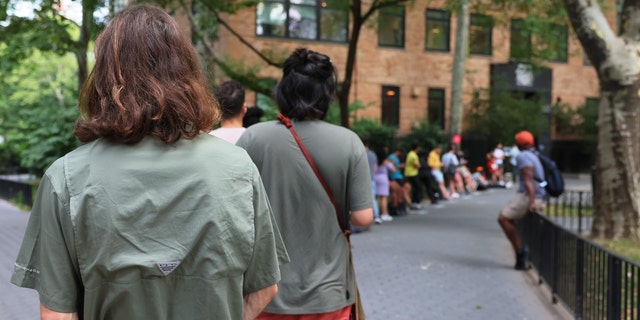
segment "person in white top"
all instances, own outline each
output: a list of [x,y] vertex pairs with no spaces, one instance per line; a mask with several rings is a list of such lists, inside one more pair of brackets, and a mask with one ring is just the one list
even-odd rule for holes
[[246,129],[243,126],[243,117],[247,110],[245,99],[245,89],[240,83],[234,80],[230,80],[222,83],[215,89],[215,96],[219,103],[222,114],[222,118],[220,127],[210,132],[213,135],[229,142],[235,144]]
[[504,177],[504,163],[503,163],[505,156],[505,152],[504,152],[502,143],[498,143],[493,151],[493,156],[495,164],[497,164],[498,168],[498,169],[494,175],[493,174],[494,182],[501,186],[505,186]]

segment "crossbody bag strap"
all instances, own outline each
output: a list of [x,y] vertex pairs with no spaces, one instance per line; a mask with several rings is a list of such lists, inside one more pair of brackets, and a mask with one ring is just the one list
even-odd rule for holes
[[307,160],[311,167],[314,173],[329,197],[334,207],[340,228],[341,228],[348,242],[350,237],[351,232],[349,227],[344,218],[341,214],[336,201],[333,195],[326,182],[323,178],[320,172],[312,158],[310,154],[304,145],[302,141],[293,127],[291,122],[289,118],[288,118],[281,113],[278,116],[278,120],[286,126],[292,134],[303,154]]

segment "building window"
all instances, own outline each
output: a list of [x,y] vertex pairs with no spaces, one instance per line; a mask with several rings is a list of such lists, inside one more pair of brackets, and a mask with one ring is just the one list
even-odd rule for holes
[[444,51],[450,51],[450,14],[448,11],[427,9],[426,16],[425,50]]
[[381,120],[382,124],[395,127],[399,127],[399,111],[400,91],[399,87],[395,86],[382,86],[382,99],[381,97],[382,105],[382,111]]
[[549,27],[550,38],[556,41],[548,41],[542,46],[544,50],[548,52],[547,56],[550,61],[559,62],[567,62],[568,54],[568,29],[566,25],[551,24]]
[[445,89],[436,89],[430,88],[428,91],[428,119],[429,123],[437,126],[441,129],[444,129],[445,119]]
[[401,6],[393,6],[380,9],[378,20],[378,46],[395,47],[404,47],[405,8]]
[[585,107],[590,109],[597,110],[599,106],[599,103],[600,99],[598,98],[587,98],[586,100]]
[[326,0],[322,1],[312,0],[282,0],[278,1],[262,1],[258,3],[256,15],[256,32],[258,36],[281,37],[286,38],[343,42],[347,42],[348,26],[348,8],[336,0]]
[[473,14],[470,16],[469,39],[469,51],[471,54],[490,55],[492,54],[492,36],[493,20],[491,16],[477,14]]
[[531,42],[531,33],[528,28],[525,21],[521,19],[511,19],[510,40],[510,58],[521,61],[526,61],[530,60],[531,56],[531,51],[532,47]]

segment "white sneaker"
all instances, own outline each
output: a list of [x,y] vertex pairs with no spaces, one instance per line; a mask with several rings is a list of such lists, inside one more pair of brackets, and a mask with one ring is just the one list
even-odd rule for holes
[[422,208],[421,204],[417,203],[411,203],[410,206],[410,208],[415,210],[420,209]]
[[375,224],[381,224],[383,221],[384,220],[380,218],[380,217],[374,219]]
[[388,221],[393,221],[393,217],[392,217],[389,215],[380,215],[382,216],[378,219],[381,219],[381,221],[390,222]]
[[455,199],[460,198],[460,194],[456,193],[452,193],[451,196],[452,199]]

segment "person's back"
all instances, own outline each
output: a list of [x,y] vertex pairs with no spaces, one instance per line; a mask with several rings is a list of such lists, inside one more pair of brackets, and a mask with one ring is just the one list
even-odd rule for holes
[[246,130],[243,125],[243,120],[247,110],[245,99],[245,89],[240,83],[234,80],[230,80],[222,83],[215,89],[215,96],[219,103],[222,113],[222,119],[220,128],[217,128],[209,133],[231,143],[235,144],[239,138],[244,132]]
[[340,318],[349,314],[355,297],[354,271],[349,264],[349,247],[338,220],[334,206],[301,150],[292,133],[284,123],[291,119],[292,126],[310,155],[336,201],[337,209],[346,222],[350,220],[355,226],[366,226],[373,221],[371,180],[365,148],[358,136],[349,130],[323,121],[336,88],[337,81],[334,67],[327,56],[305,49],[296,49],[284,63],[283,77],[276,88],[275,95],[283,123],[272,121],[259,123],[248,128],[236,145],[245,148],[260,172],[286,246],[292,262],[281,266],[282,276],[277,297],[269,304],[259,319],[297,319],[297,315],[312,314],[322,314],[328,319]]
[[83,145],[54,162],[42,178],[11,279],[13,284],[38,290],[42,319],[254,319],[277,292],[279,264],[288,261],[257,168],[243,150],[206,134],[219,118],[218,107],[200,71],[195,49],[170,15],[160,8],[144,4],[130,7],[117,14],[100,34],[95,42],[96,64],[79,94],[79,112],[74,134]]
[[[68,212],[74,232],[72,251],[77,258],[84,287],[84,318],[91,319],[172,319],[217,317],[238,319],[242,317],[243,284],[238,281],[247,272],[261,273],[267,270],[277,270],[277,261],[271,260],[271,265],[254,266],[252,260],[268,262],[252,255],[269,253],[255,251],[254,221],[270,221],[268,210],[254,210],[252,201],[260,180],[258,172],[244,151],[204,134],[192,140],[179,140],[173,146],[147,137],[133,147],[99,139],[71,152],[54,164],[47,176],[53,190],[64,203],[69,203]],[[277,281],[275,274],[264,279],[267,286]],[[215,299],[196,299],[192,292],[202,297],[219,297]]]

